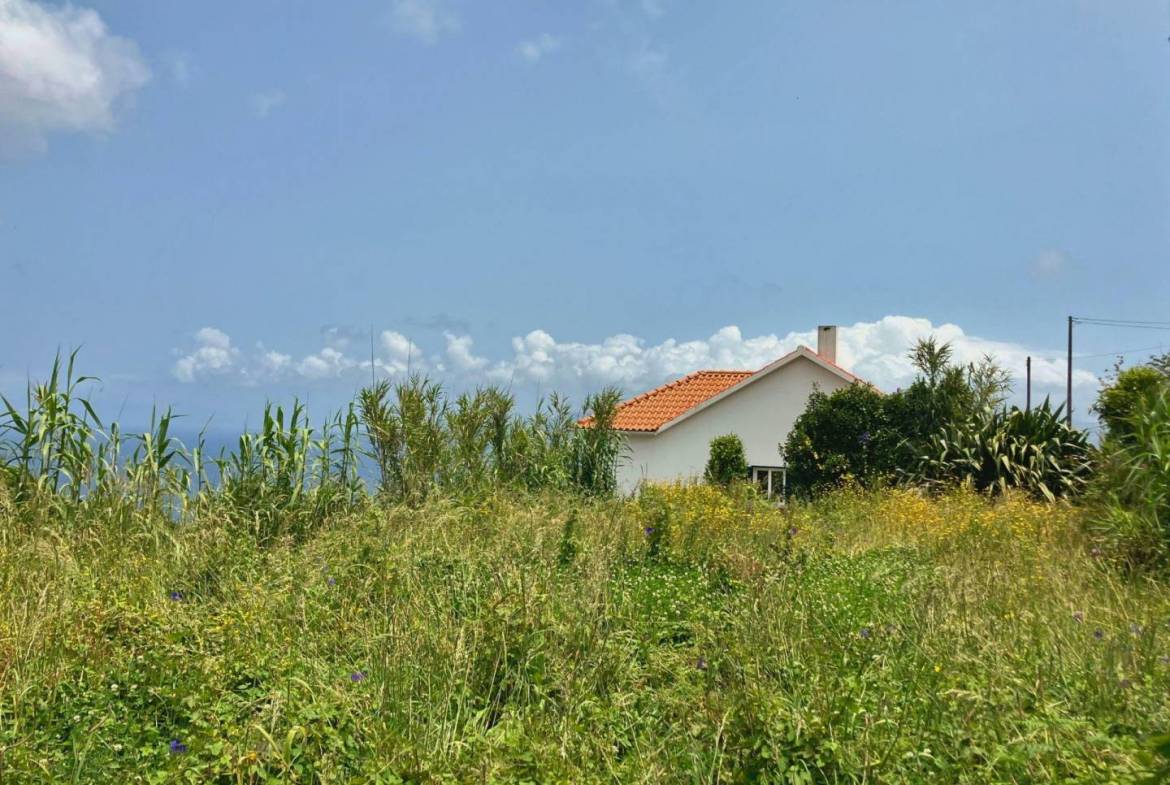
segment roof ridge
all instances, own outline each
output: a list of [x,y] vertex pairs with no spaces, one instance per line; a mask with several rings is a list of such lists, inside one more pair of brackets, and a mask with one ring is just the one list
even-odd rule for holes
[[682,384],[696,377],[706,374],[741,374],[752,375],[758,371],[740,370],[701,369],[661,385],[620,403],[618,408],[640,401]]
[[[856,381],[857,377],[837,364],[818,355],[809,348],[801,345],[782,357],[756,370],[736,369],[705,369],[693,371],[619,403],[614,414],[614,426],[616,430],[632,432],[653,433],[728,395],[759,377],[787,364],[798,356],[804,356],[816,362],[823,368],[848,381]],[[577,422],[587,428],[592,424],[593,417],[585,417]]]

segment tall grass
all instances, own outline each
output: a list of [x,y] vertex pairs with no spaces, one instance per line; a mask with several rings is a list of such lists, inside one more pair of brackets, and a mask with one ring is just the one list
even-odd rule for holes
[[490,387],[461,394],[452,403],[439,385],[416,375],[394,386],[385,380],[359,392],[359,404],[373,460],[379,472],[379,493],[389,500],[419,506],[436,492],[459,498],[477,497],[489,488],[573,489],[596,494],[611,494],[616,486],[616,467],[623,448],[622,436],[612,428],[620,393],[612,388],[586,398],[584,412],[589,427],[579,427],[571,416],[568,403],[558,395],[539,403],[532,417],[516,416],[514,397],[500,388]]
[[[1116,574],[1083,537],[1085,510],[1005,492],[994,498],[962,490],[927,496],[910,489],[841,490],[814,502],[777,508],[746,486],[649,486],[637,500],[613,498],[613,468],[624,446],[612,428],[617,392],[590,397],[579,428],[565,400],[553,397],[525,417],[505,391],[488,387],[453,399],[421,376],[364,390],[355,403],[314,426],[303,404],[265,406],[259,428],[216,456],[173,438],[174,413],[160,409],[144,432],[127,435],[94,413],[70,356],[0,418],[0,783],[334,782],[1053,783],[1139,782],[1153,770],[1146,739],[1170,726],[1170,590],[1149,573]],[[372,462],[378,480],[372,494],[362,480],[361,461]],[[1146,495],[1140,472],[1131,490]]]
[[1079,542],[1077,511],[1010,497],[995,503],[966,492],[930,499],[908,492],[842,493],[784,510],[696,485],[656,490],[653,505],[560,493],[489,493],[470,505],[436,497],[417,507],[394,505],[329,517],[302,542],[266,546],[214,513],[177,528],[163,519],[130,538],[94,527],[65,538],[13,524],[11,499],[0,504],[0,782],[874,782],[905,783],[1138,782],[1149,770],[1143,751],[1147,735],[1170,724],[1170,666],[1166,662],[1170,595],[1162,583],[1116,579]]
[[1170,564],[1170,391],[1164,386],[1139,399],[1131,415],[1122,422],[1122,434],[1108,440],[1104,447],[1100,470],[1095,486],[1098,515],[1094,516],[1091,526],[1100,544],[1130,567],[1152,567],[1164,569]]

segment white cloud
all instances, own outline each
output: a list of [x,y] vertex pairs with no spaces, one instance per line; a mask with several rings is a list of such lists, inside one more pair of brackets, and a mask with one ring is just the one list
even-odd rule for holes
[[[633,335],[617,334],[597,343],[561,342],[542,329],[512,340],[512,358],[492,363],[473,354],[470,337],[447,336],[447,354],[456,370],[481,373],[491,380],[538,383],[543,387],[585,388],[614,384],[631,394],[699,369],[757,369],[801,345],[816,347],[815,330],[747,337],[733,324],[704,339],[681,341],[672,338],[651,346]],[[926,319],[889,315],[875,322],[861,322],[839,329],[837,362],[883,389],[891,390],[908,385],[917,374],[907,355],[918,339],[932,336],[951,345],[955,361],[966,364],[979,361],[990,354],[1018,380],[1023,377],[1026,356],[1032,355],[1034,388],[1063,389],[1065,366],[1058,352],[1037,350],[1019,344],[971,336],[955,324],[934,325]],[[1097,385],[1097,377],[1087,370],[1076,369],[1073,383],[1081,387]]]
[[448,8],[443,0],[394,0],[391,9],[391,23],[395,31],[414,38],[425,44],[434,44],[444,34],[457,31],[460,25],[459,16]]
[[227,374],[237,370],[240,353],[232,344],[230,337],[219,329],[212,327],[203,327],[195,333],[196,348],[176,361],[172,370],[173,375],[182,382],[192,382],[201,377]]
[[456,370],[465,372],[470,371],[478,371],[487,366],[488,362],[485,358],[475,356],[473,350],[473,340],[469,335],[457,336],[450,333],[445,333],[447,356]]
[[[430,374],[455,386],[487,382],[537,386],[578,395],[606,385],[617,385],[629,396],[698,369],[757,369],[802,345],[816,348],[815,330],[745,337],[739,327],[730,324],[705,338],[686,340],[669,339],[653,344],[630,334],[617,334],[595,343],[559,341],[546,331],[538,329],[512,339],[509,356],[490,358],[476,353],[472,336],[446,332],[443,352],[429,355],[405,334],[389,330],[379,333],[372,365],[376,375],[401,378],[410,371]],[[907,355],[918,339],[932,336],[951,345],[955,362],[974,363],[989,354],[1017,379],[1017,398],[1021,398],[1025,358],[1033,356],[1034,400],[1050,393],[1062,400],[1065,369],[1062,353],[970,335],[957,325],[904,316],[888,316],[873,322],[860,322],[839,328],[838,363],[886,391],[909,385],[916,373]],[[215,376],[249,384],[264,380],[296,379],[314,381],[343,378],[358,381],[370,375],[371,361],[356,345],[351,352],[345,332],[331,328],[323,334],[324,347],[295,362],[290,355],[258,346],[255,353],[246,357],[234,347],[228,335],[214,328],[204,328],[195,335],[196,347],[176,361],[173,374],[184,383]],[[1076,369],[1073,384],[1080,389],[1095,389],[1099,379],[1088,370]]]
[[286,95],[281,89],[273,89],[253,94],[248,101],[255,116],[262,119],[267,117],[276,109],[283,105],[286,101]]
[[1065,254],[1057,250],[1050,249],[1041,253],[1033,262],[1032,269],[1035,275],[1042,278],[1054,278],[1063,273],[1068,268],[1068,259]]
[[105,132],[114,128],[116,107],[149,80],[150,74],[133,41],[110,34],[99,14],[90,9],[71,6],[44,6],[29,0],[0,0],[0,144],[17,149],[44,150],[47,135],[54,132]]
[[535,38],[521,42],[517,47],[518,54],[527,62],[535,64],[547,55],[557,51],[561,45],[561,41],[557,38],[548,33],[543,33]]
[[344,373],[352,368],[359,367],[361,363],[347,356],[335,348],[325,347],[318,352],[304,357],[296,366],[297,373],[309,380],[315,380],[333,377],[339,377]]
[[276,351],[264,351],[260,358],[260,368],[266,376],[278,376],[282,374],[291,366],[292,359],[290,355],[281,353]]

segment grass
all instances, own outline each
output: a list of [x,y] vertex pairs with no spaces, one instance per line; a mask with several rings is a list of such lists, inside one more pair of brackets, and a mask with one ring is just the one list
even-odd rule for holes
[[699,486],[658,489],[637,502],[585,501],[571,494],[490,495],[475,503],[434,500],[419,509],[372,507],[331,517],[305,540],[263,545],[213,512],[179,525],[163,518],[75,521],[67,534],[22,523],[11,500],[0,499],[0,781],[5,783],[404,782],[1136,782],[1146,775],[1145,738],[1170,726],[1170,592],[1163,584],[1118,578],[1082,548],[1077,510],[1010,499],[993,504],[963,492],[930,501],[908,491],[845,492],[785,511]]

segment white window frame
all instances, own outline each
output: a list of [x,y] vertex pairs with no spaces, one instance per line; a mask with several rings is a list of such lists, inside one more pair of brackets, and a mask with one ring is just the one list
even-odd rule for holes
[[757,479],[760,473],[767,472],[767,479],[765,493],[767,498],[778,498],[782,501],[786,494],[786,466],[749,466],[751,482],[758,486],[763,478]]

